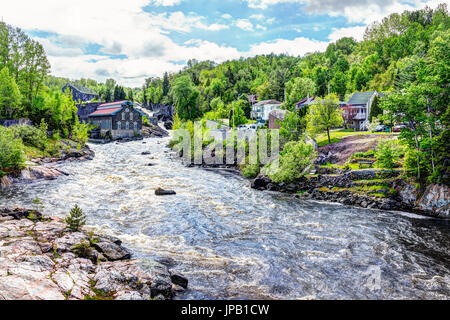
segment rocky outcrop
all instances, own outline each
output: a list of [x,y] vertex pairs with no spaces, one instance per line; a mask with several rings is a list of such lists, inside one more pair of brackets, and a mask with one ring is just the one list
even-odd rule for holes
[[[338,174],[331,174],[312,176],[308,178],[300,179],[290,183],[274,183],[267,177],[261,175],[251,182],[251,188],[258,190],[276,191],[293,194],[300,198],[341,203],[347,205],[385,210],[392,210],[405,211],[443,218],[450,218],[450,208],[449,187],[440,185],[430,185],[422,196],[416,184],[410,183],[399,177],[399,172],[391,171],[351,171]],[[379,181],[372,179],[384,179],[379,190],[371,190],[367,192],[358,191],[358,187],[364,186],[368,187],[380,185]],[[382,196],[373,196],[374,193]]]
[[428,186],[424,193],[418,202],[418,209],[422,210],[438,217],[446,218],[450,218],[450,195],[448,186],[442,185],[433,184],[433,185]]
[[55,218],[46,218],[37,211],[21,209],[0,209],[0,300],[78,300],[87,299],[110,300],[114,299],[122,300],[170,299],[186,290],[188,280],[179,274],[172,274],[165,265],[149,259],[130,260],[131,253],[123,247],[120,240],[112,237],[94,235],[83,230],[79,232],[71,232],[66,229],[66,224]]
[[144,126],[142,130],[143,132],[143,137],[146,138],[161,138],[169,136],[169,134],[166,130],[162,129],[159,125],[149,124],[151,125]]

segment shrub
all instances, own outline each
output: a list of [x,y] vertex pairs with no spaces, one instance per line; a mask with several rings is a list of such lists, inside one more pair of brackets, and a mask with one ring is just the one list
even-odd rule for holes
[[256,164],[248,164],[242,167],[242,173],[245,178],[252,179],[257,177],[260,172],[260,165]]
[[79,231],[81,227],[85,225],[86,221],[86,217],[78,206],[79,205],[75,205],[75,206],[71,211],[69,215],[67,216],[65,220],[69,228],[70,229],[74,232],[75,232]]
[[89,137],[88,133],[89,129],[90,129],[88,124],[84,124],[78,123],[74,125],[72,135],[72,140],[79,143],[82,146],[86,145],[87,142]]
[[277,183],[286,182],[291,182],[304,176],[309,173],[308,170],[313,164],[317,156],[317,154],[313,146],[302,141],[293,141],[286,144],[283,151],[280,155],[279,162],[279,168],[274,167],[273,163],[272,163],[265,167],[265,171],[273,181]]
[[0,169],[20,169],[25,167],[25,155],[23,151],[24,147],[21,140],[15,137],[13,131],[0,126]]
[[401,148],[397,140],[389,140],[388,141],[384,141],[379,144],[376,153],[377,161],[376,163],[377,167],[389,169],[394,169],[396,162],[400,159]]
[[25,125],[17,126],[13,126],[7,129],[13,131],[14,138],[22,140],[23,144],[36,148],[43,151],[46,149],[48,143],[48,139],[46,131],[48,126],[43,121],[39,128],[32,126]]

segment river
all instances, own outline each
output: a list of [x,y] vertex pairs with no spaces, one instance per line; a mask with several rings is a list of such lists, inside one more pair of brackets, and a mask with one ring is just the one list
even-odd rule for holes
[[[44,211],[47,215],[64,217],[76,203],[84,210],[89,225],[99,232],[117,236],[133,251],[135,258],[152,257],[189,277],[189,289],[182,299],[450,299],[450,222],[404,213],[397,213],[346,207],[341,205],[298,200],[286,195],[252,190],[246,180],[236,175],[183,166],[166,147],[167,139],[151,139],[123,144],[91,145],[96,154],[94,161],[65,163],[58,166],[71,175],[54,180],[15,186],[0,192],[0,206],[9,207],[15,206],[32,207],[32,200],[39,196],[45,207]],[[177,196],[155,197],[154,190],[159,187],[176,190]],[[151,152],[150,156],[140,155],[145,151]]]

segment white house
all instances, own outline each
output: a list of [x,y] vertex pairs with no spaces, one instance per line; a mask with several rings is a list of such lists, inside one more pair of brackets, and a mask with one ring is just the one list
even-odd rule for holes
[[255,119],[259,121],[268,121],[270,112],[276,109],[279,109],[282,105],[282,103],[278,101],[274,100],[264,100],[253,105],[251,115],[252,119]]

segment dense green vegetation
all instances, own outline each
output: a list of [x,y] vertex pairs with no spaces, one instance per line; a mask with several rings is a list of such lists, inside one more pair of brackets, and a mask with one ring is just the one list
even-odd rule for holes
[[57,156],[63,147],[61,142],[69,139],[75,141],[81,148],[87,141],[88,126],[80,124],[77,115],[77,108],[69,92],[63,93],[60,87],[49,87],[45,84],[55,78],[48,76],[50,68],[45,52],[41,44],[31,39],[20,29],[12,27],[1,22],[0,27],[0,119],[12,119],[29,118],[35,126],[12,126],[7,129],[0,127],[0,140],[2,144],[0,170],[14,170],[22,168],[25,163],[25,154],[31,158],[36,157]]
[[[432,182],[449,183],[449,172],[448,147],[450,143],[448,130],[449,118],[449,98],[450,34],[449,27],[450,21],[446,5],[442,4],[434,10],[428,8],[391,15],[367,28],[363,41],[358,42],[351,38],[343,38],[329,45],[324,53],[310,53],[303,57],[271,54],[226,62],[218,65],[210,61],[200,62],[194,60],[180,73],[148,80],[143,88],[146,101],[150,103],[161,103],[174,104],[181,120],[192,120],[203,117],[230,118],[233,103],[240,105],[248,118],[249,108],[248,94],[258,94],[260,99],[275,99],[285,102],[284,108],[293,112],[296,102],[314,94],[326,99],[319,101],[346,101],[351,93],[361,91],[376,91],[389,93],[382,99],[377,99],[370,115],[371,120],[391,128],[397,124],[406,124],[399,139],[406,148],[406,171],[423,183]],[[287,140],[298,139],[309,126],[311,133],[317,133],[341,125],[336,108],[329,108],[328,117],[318,127],[318,110],[303,110],[288,118],[282,129]],[[171,90],[181,82],[189,83],[189,99],[179,90]],[[335,142],[330,133],[326,143]],[[335,98],[325,98],[330,94],[334,94]],[[296,132],[295,138],[289,135]],[[294,131],[293,125],[298,126]]]

